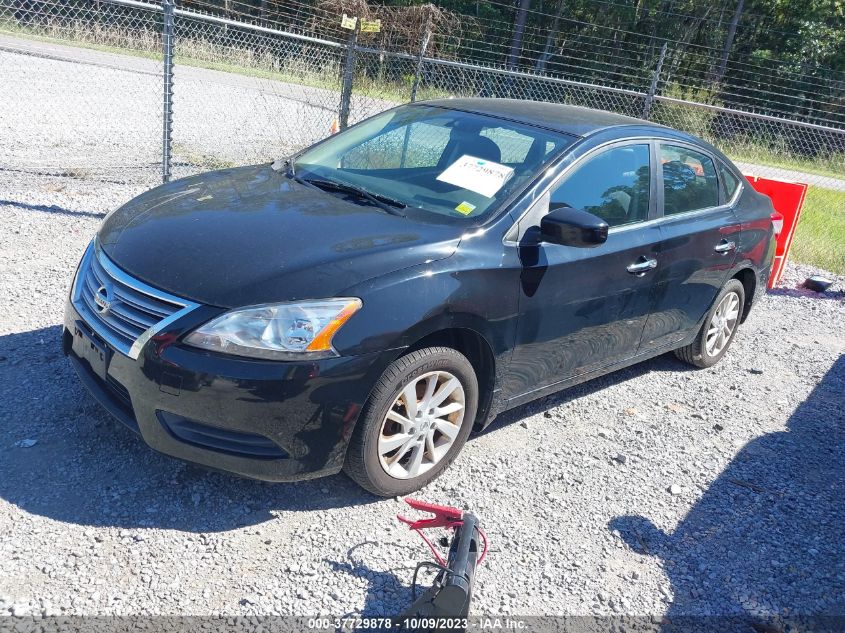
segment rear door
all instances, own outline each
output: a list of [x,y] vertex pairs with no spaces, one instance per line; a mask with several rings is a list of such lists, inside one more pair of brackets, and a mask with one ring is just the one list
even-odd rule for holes
[[658,143],[658,181],[657,202],[664,218],[660,223],[660,264],[655,271],[654,304],[643,333],[641,350],[657,349],[679,342],[697,326],[724,284],[735,259],[740,227],[732,203],[736,201],[726,199],[726,188],[720,188],[715,158],[699,147],[679,141],[664,140]]

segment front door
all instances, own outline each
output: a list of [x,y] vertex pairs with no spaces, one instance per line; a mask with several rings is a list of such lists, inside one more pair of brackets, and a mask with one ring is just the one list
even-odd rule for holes
[[651,305],[654,265],[661,236],[658,224],[648,221],[654,213],[652,189],[654,185],[652,146],[648,141],[630,141],[599,150],[587,156],[574,166],[547,198],[549,209],[571,207],[588,211],[606,220],[611,227],[607,242],[595,248],[580,248],[543,243],[537,239],[538,226],[528,230],[519,245],[522,271],[518,330],[506,389],[512,397],[518,397],[552,384],[614,363],[636,354]]
[[655,303],[643,335],[642,350],[654,350],[680,342],[697,327],[726,281],[734,262],[740,227],[724,191],[720,194],[715,164],[712,157],[692,147],[674,142],[661,142],[658,148],[662,186],[658,192],[664,218],[661,222],[660,266],[655,271]]

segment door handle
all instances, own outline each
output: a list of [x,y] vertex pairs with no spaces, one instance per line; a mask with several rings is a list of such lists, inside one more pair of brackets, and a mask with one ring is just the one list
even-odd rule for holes
[[714,247],[714,251],[721,254],[725,254],[736,249],[736,243],[733,241],[722,240],[721,242]]
[[638,259],[638,261],[627,266],[627,271],[638,276],[642,276],[647,272],[656,268],[657,266],[657,259],[648,259],[643,256]]

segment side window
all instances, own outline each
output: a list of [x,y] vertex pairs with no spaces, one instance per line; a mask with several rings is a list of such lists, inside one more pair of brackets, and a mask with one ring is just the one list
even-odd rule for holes
[[664,201],[664,215],[672,215],[719,205],[717,177],[713,160],[704,154],[686,147],[661,144],[660,155],[663,171]]
[[436,166],[449,140],[449,129],[421,122],[417,122],[409,125],[393,129],[377,136],[352,149],[342,157],[342,169],[365,170],[393,169]]
[[739,182],[732,172],[720,162],[718,162],[717,167],[719,175],[720,185],[726,202],[732,198],[738,188]]
[[650,152],[648,143],[613,148],[596,155],[577,167],[573,173],[551,194],[550,209],[569,207],[585,210],[603,219],[611,226],[616,226],[646,220],[648,216],[650,180]]

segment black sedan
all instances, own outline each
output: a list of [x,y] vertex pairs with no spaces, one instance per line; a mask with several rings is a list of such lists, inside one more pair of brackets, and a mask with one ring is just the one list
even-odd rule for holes
[[484,428],[499,412],[574,384],[670,351],[697,367],[713,366],[725,353],[754,302],[766,288],[774,247],[770,200],[749,187],[736,167],[715,148],[686,134],[648,122],[599,111],[555,104],[493,99],[451,99],[405,105],[377,115],[284,161],[202,174],[155,188],[109,214],[81,260],[66,309],[64,347],[84,384],[106,408],[158,451],[206,466],[265,480],[288,481],[345,471],[362,486],[379,495],[403,495],[432,481],[456,456],[472,430]]

